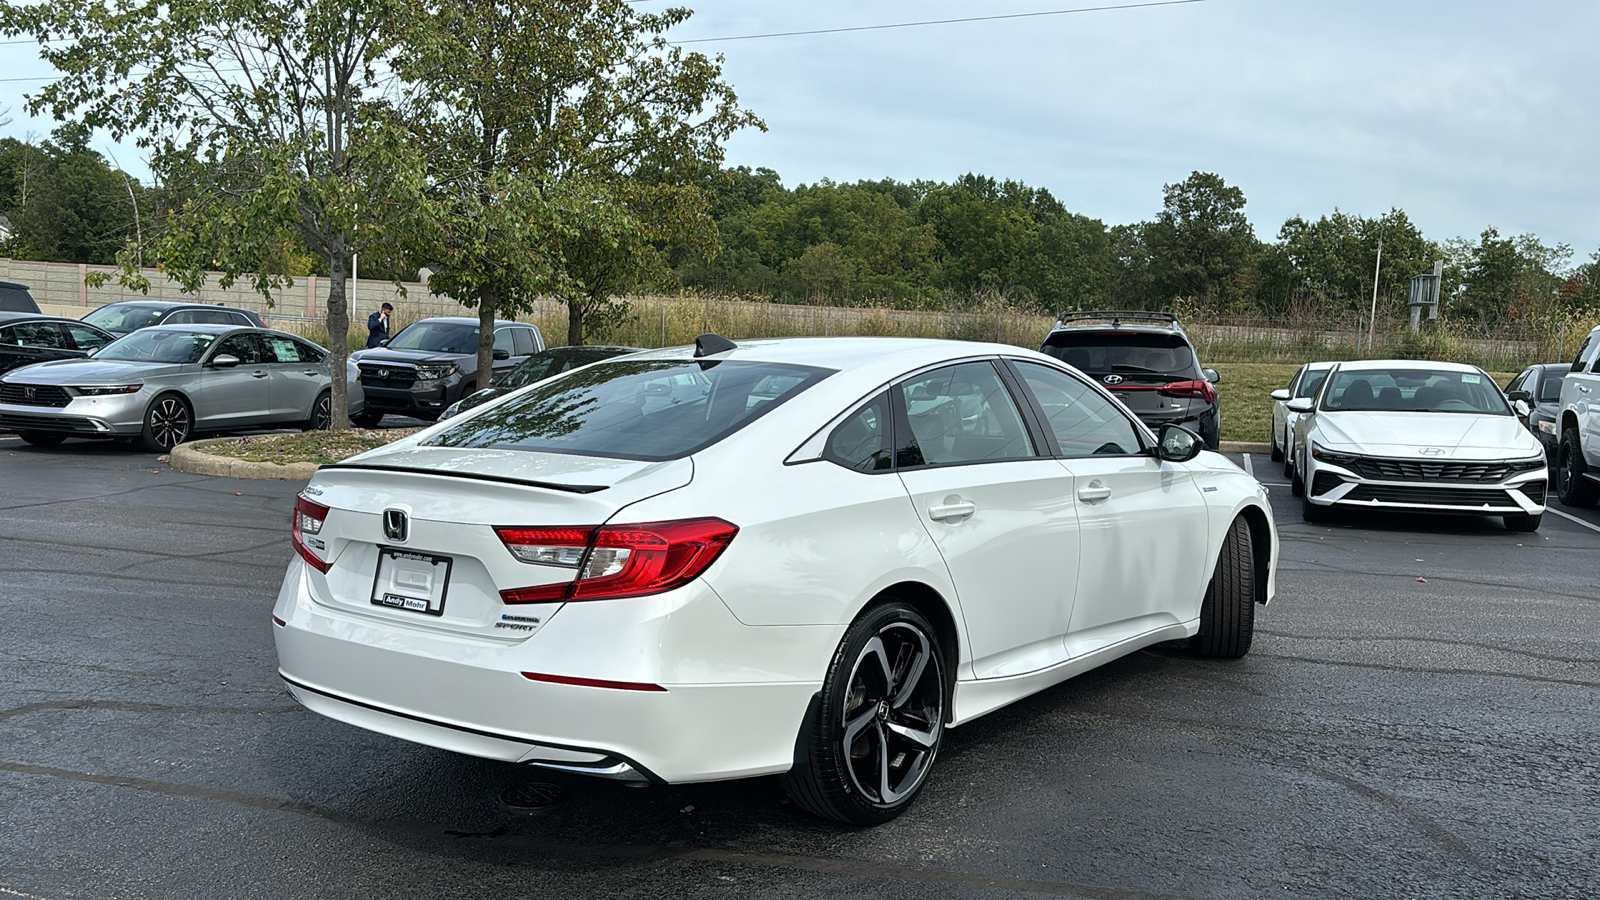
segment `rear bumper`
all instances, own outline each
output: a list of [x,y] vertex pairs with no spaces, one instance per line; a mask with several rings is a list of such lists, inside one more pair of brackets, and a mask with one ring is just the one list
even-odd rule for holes
[[[318,603],[309,595],[305,564],[297,559],[290,565],[273,616],[280,671],[295,698],[312,711],[367,729],[422,744],[489,759],[549,766],[608,777],[679,783],[779,773],[791,768],[796,737],[842,630],[827,627],[751,627],[740,624],[710,588],[699,582],[666,594],[632,600],[565,604],[533,636],[520,640],[491,640],[437,631],[386,616],[364,616]],[[665,690],[647,691],[536,682],[523,677],[522,672],[660,685]]]

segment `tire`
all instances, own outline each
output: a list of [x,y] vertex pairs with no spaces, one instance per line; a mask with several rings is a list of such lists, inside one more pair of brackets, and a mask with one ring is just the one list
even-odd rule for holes
[[1272,437],[1269,459],[1274,462],[1282,462],[1285,458],[1284,448],[1279,443],[1277,438],[1276,429],[1274,429],[1274,433]]
[[158,396],[147,409],[141,434],[137,442],[140,449],[149,452],[168,452],[175,446],[187,440],[192,436],[194,423],[193,413],[186,401],[180,395],[168,393]]
[[1294,471],[1294,461],[1292,444],[1286,443],[1284,453],[1283,473],[1284,477],[1292,479]]
[[46,447],[52,447],[60,445],[66,439],[66,435],[34,431],[19,431],[18,435],[23,441],[33,446]]
[[1201,606],[1199,630],[1190,643],[1196,654],[1203,657],[1237,659],[1247,654],[1253,641],[1255,605],[1255,570],[1252,534],[1243,516],[1235,519],[1223,543],[1215,569]]
[[910,606],[891,600],[868,608],[847,630],[830,664],[815,715],[808,717],[797,740],[796,765],[781,778],[786,792],[797,806],[815,815],[858,826],[878,825],[893,819],[911,804],[925,783],[941,743],[951,692],[943,651],[929,622]]
[[370,429],[376,427],[382,420],[385,414],[381,411],[372,411],[364,410],[363,412],[351,417],[351,423],[357,427]]
[[1584,458],[1579,430],[1576,426],[1563,429],[1560,445],[1560,459],[1556,470],[1557,495],[1563,505],[1574,507],[1593,507],[1600,499],[1600,485],[1586,478],[1588,467]]
[[1328,521],[1332,515],[1332,508],[1313,504],[1307,492],[1303,490],[1303,481],[1301,494],[1302,502],[1302,518],[1309,523],[1320,523]]
[[332,426],[332,405],[331,392],[325,391],[318,395],[314,402],[310,416],[302,425],[303,430],[308,431],[330,430]]
[[1291,495],[1295,497],[1303,497],[1305,493],[1305,483],[1298,468],[1291,463],[1288,472],[1290,479]]
[[1542,519],[1542,514],[1524,514],[1522,515],[1508,515],[1503,517],[1505,527],[1511,532],[1534,532],[1538,530]]

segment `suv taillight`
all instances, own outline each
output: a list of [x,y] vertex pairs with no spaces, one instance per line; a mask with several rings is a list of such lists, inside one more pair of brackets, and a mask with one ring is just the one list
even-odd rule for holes
[[1192,381],[1171,382],[1161,388],[1161,393],[1176,397],[1185,397],[1202,399],[1208,402],[1215,402],[1216,396],[1215,389],[1211,382],[1206,380],[1190,380]]
[[496,533],[514,556],[523,562],[578,568],[577,577],[572,582],[502,590],[501,599],[509,604],[581,600],[616,599],[660,593],[684,585],[706,571],[737,533],[738,527],[720,519],[708,518],[598,527],[522,528],[497,526]]
[[306,542],[306,537],[318,535],[329,512],[329,508],[313,502],[302,495],[296,498],[292,530],[294,547],[301,557],[320,572],[327,573],[331,567],[331,562],[324,561]]

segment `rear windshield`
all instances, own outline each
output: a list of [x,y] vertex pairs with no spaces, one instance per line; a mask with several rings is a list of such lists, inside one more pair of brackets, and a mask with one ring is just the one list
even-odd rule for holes
[[1084,372],[1098,375],[1111,374],[1135,375],[1146,374],[1198,378],[1199,374],[1192,349],[1182,335],[1157,333],[1070,331],[1050,334],[1041,350]]
[[1323,396],[1322,409],[1332,411],[1394,411],[1511,414],[1497,386],[1487,375],[1480,373],[1418,369],[1340,371],[1334,376]]
[[772,363],[725,361],[708,365],[677,360],[619,360],[572,372],[492,407],[424,442],[431,447],[499,448],[654,461],[680,458],[712,445],[831,374],[828,369]]
[[407,326],[386,345],[390,349],[411,350],[427,352],[466,354],[476,353],[478,348],[478,326],[469,324],[438,322],[420,322]]
[[94,357],[98,360],[141,361],[181,364],[198,362],[206,350],[218,338],[216,334],[174,330],[170,327],[165,329],[135,331],[109,344]]
[[117,332],[127,332],[158,324],[168,308],[137,305],[113,305],[100,308],[84,316],[83,321],[107,330]]

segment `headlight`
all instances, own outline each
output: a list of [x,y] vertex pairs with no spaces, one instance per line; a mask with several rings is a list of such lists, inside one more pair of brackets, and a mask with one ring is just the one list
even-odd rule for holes
[[1538,430],[1544,433],[1556,436],[1557,432],[1556,422],[1548,420],[1542,420],[1537,423]]
[[1313,442],[1312,447],[1312,456],[1320,461],[1336,465],[1348,465],[1359,459],[1357,455],[1333,452]]
[[95,396],[118,395],[137,393],[142,387],[142,383],[132,383],[134,384],[89,386],[76,386],[72,389],[83,396]]
[[1509,460],[1508,464],[1513,472],[1528,471],[1546,468],[1547,464],[1546,458],[1542,453],[1538,456],[1523,459]]
[[446,365],[418,366],[416,370],[418,380],[435,380],[445,378],[456,372],[458,367],[454,364]]

